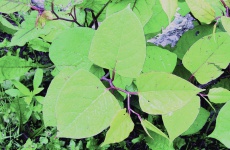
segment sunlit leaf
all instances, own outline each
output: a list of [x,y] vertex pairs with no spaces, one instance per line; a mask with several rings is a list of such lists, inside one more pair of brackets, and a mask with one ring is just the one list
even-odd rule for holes
[[208,97],[209,98],[211,102],[216,103],[224,103],[230,100],[230,91],[226,89],[222,88],[213,88],[209,90]]
[[[50,58],[55,65],[59,71],[67,67],[72,67],[76,69],[85,68],[83,69],[89,70],[92,65],[92,62],[88,59],[88,55],[90,47],[91,42],[94,34],[94,30],[87,28],[70,28],[72,29],[67,29],[59,35],[59,37],[54,40],[49,50],[49,54]],[[82,36],[77,36],[77,35],[81,35]],[[83,36],[84,38],[81,37]]]
[[117,1],[112,1],[112,3],[110,3],[106,10],[106,15],[108,16],[125,8],[130,4],[130,6],[135,14],[136,14],[143,26],[147,23],[153,14],[152,8],[153,8],[155,4],[154,0],[140,0],[135,1],[131,0],[122,0],[124,1],[115,2]]
[[209,136],[209,137],[214,138],[218,140],[222,143],[228,148],[230,148],[230,118],[229,112],[230,110],[230,101],[228,101],[221,109],[217,117],[216,121],[216,125],[214,130]]
[[162,118],[165,126],[169,135],[170,141],[172,142],[173,140],[184,132],[192,125],[196,118],[199,112],[200,105],[200,101],[199,97],[194,97],[190,102],[180,109],[166,115],[162,115]]
[[176,12],[178,6],[177,2],[178,4],[178,0],[160,0],[163,10],[164,10],[168,17],[168,22],[170,23]]
[[[227,32],[230,36],[230,25],[229,27],[230,22],[230,18],[225,16],[222,16],[221,18],[221,22],[224,27],[224,28]],[[229,3],[230,3],[230,2],[229,1]]]
[[222,74],[223,73],[222,69],[224,69],[228,66],[230,61],[230,57],[227,57],[230,55],[230,51],[226,50],[230,47],[229,39],[230,41],[230,36],[225,32],[220,32],[216,33],[214,38],[211,34],[202,38],[192,45],[185,55],[183,59],[183,64],[196,78],[199,83],[204,84],[216,78]]
[[101,67],[113,70],[118,74],[125,77],[129,77],[133,78],[137,77],[140,73],[142,69],[144,63],[146,52],[145,39],[144,34],[141,23],[129,7],[123,10],[110,16],[104,20],[96,32],[92,42],[91,47],[89,54],[89,58],[92,62]]
[[209,24],[215,19],[215,12],[211,5],[207,2],[205,1],[207,0],[186,0],[186,2],[188,5],[192,13],[199,21],[204,23]]
[[55,126],[57,125],[56,120],[55,108],[58,98],[58,93],[60,93],[60,91],[65,83],[66,83],[73,74],[76,71],[72,68],[68,68],[64,69],[57,75],[55,77],[51,82],[47,91],[43,104],[43,117],[45,126]]
[[146,51],[147,51],[145,62],[143,68],[143,72],[160,71],[164,72],[168,72],[171,73],[174,69],[176,65],[177,61],[177,56],[169,51],[156,46],[148,46]]
[[65,81],[57,97],[57,103],[55,112],[56,112],[57,123],[58,137],[75,138],[77,139],[82,138],[90,137],[95,135],[99,133],[105,129],[109,126],[115,114],[120,110],[120,106],[118,102],[115,97],[111,94],[109,90],[105,88],[101,81],[95,76],[87,71],[83,70],[79,70],[72,74],[69,79]]
[[101,146],[102,146],[113,143],[117,143],[122,141],[128,137],[130,133],[134,128],[134,124],[128,113],[126,113],[126,109],[122,109],[116,114],[111,123],[110,126],[109,130],[107,131],[105,139]]
[[148,73],[145,73],[141,75],[137,78],[136,84],[138,89],[138,93],[140,106],[143,111],[150,114],[166,114],[177,110],[181,108],[187,104],[190,101],[195,98],[197,93],[201,91],[201,90],[185,80],[174,75],[162,72],[152,72]]

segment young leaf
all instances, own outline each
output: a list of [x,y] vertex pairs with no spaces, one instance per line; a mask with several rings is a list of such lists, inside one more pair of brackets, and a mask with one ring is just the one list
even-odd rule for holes
[[209,90],[208,97],[209,98],[211,102],[216,103],[224,103],[230,100],[230,91],[226,89],[222,88],[213,88]]
[[18,27],[11,24],[6,18],[1,15],[0,16],[0,31],[5,32],[9,34],[14,34],[18,29]]
[[181,108],[187,104],[188,102],[196,97],[196,94],[200,92],[201,90],[185,80],[178,77],[174,75],[162,72],[149,72],[151,73],[147,73],[140,75],[137,79],[136,84],[138,89],[138,93],[140,106],[143,111],[150,114],[166,114],[177,110]]
[[33,81],[33,88],[34,90],[38,88],[42,82],[43,76],[43,70],[39,68],[37,69],[36,70]]
[[207,2],[205,1],[207,0],[186,0],[186,2],[188,5],[192,13],[199,21],[204,23],[209,24],[215,19],[215,12],[211,5]]
[[135,78],[139,75],[142,69],[144,63],[146,52],[145,39],[144,34],[141,23],[129,7],[125,9],[106,18],[95,33],[91,46],[89,54],[89,58],[92,62],[101,67],[116,71],[116,73],[122,76],[127,77]]
[[169,51],[156,46],[148,46],[147,49],[147,54],[143,68],[143,71],[144,73],[154,71],[164,72],[168,72],[171,73],[174,69],[176,65],[177,61],[177,56]]
[[110,129],[107,131],[105,139],[101,146],[102,146],[113,143],[117,143],[122,141],[128,137],[130,133],[134,128],[134,124],[128,113],[126,113],[126,109],[121,109],[121,110],[117,112],[117,113],[113,119],[110,125]]
[[[230,36],[230,25],[229,27],[230,22],[230,18],[225,16],[222,16],[221,18],[221,22],[224,27],[224,28],[227,32]],[[230,3],[230,2],[229,1],[229,3]]]
[[[87,70],[89,70],[93,63],[89,61],[88,56],[89,51],[91,42],[94,34],[94,30],[87,28],[82,28],[78,27],[80,28],[75,28],[67,29],[60,34],[53,42],[49,50],[49,54],[50,58],[57,68],[58,70],[62,70],[64,68],[68,67],[72,67],[76,69],[76,70],[79,69],[83,68]],[[80,36],[75,36],[77,35],[82,35]]]
[[51,83],[49,87],[46,95],[43,102],[43,115],[44,123],[46,127],[49,126],[57,126],[56,119],[55,108],[58,98],[58,93],[60,93],[60,91],[65,83],[66,83],[75,72],[75,70],[70,68],[65,68],[67,69],[63,69],[58,75],[57,74],[51,82]]
[[[230,51],[226,50],[230,47],[229,39],[230,41],[230,36],[225,32],[219,32],[215,34],[215,39],[212,35],[206,36],[202,38],[192,45],[185,55],[183,59],[183,64],[185,67],[187,69],[194,75],[199,83],[204,84],[214,79],[215,79],[223,73],[222,69],[225,69],[228,65],[230,61],[230,57],[227,57],[230,55]],[[209,72],[211,73],[206,73]]]
[[228,101],[221,109],[217,117],[216,122],[216,126],[214,130],[208,137],[214,138],[218,140],[222,143],[228,148],[230,148],[230,118],[229,112],[230,108],[230,101]]
[[19,77],[25,74],[33,65],[32,63],[18,57],[14,56],[5,56],[0,58],[0,83],[4,80],[9,79],[13,79],[17,77]]
[[58,130],[57,137],[76,138],[76,139],[90,137],[95,135],[99,133],[109,126],[115,114],[121,109],[119,104],[115,97],[111,94],[109,90],[105,88],[101,81],[95,76],[89,72],[84,70],[80,70],[72,74],[69,79],[65,82],[60,91],[57,98],[56,110],[57,128]]
[[116,2],[114,1],[109,4],[106,10],[106,16],[110,16],[110,15],[123,9],[128,6],[129,3],[130,5],[130,6],[135,14],[136,14],[142,24],[142,26],[146,26],[145,25],[149,20],[153,14],[153,12],[152,10],[155,4],[156,3],[152,0],[140,0],[135,1],[131,0],[124,0],[126,1],[122,1]]
[[196,118],[199,112],[200,105],[200,101],[199,97],[195,96],[190,102],[180,109],[166,115],[162,115],[162,118],[165,126],[169,135],[170,141],[172,142],[173,140],[184,132],[192,125]]
[[[153,124],[146,120],[142,120],[141,123],[142,126],[147,134],[151,137],[150,133],[147,131],[150,130],[162,136],[162,137],[166,137],[164,138],[168,139],[168,136],[155,126]],[[146,130],[147,129],[149,130]]]
[[0,3],[0,11],[1,13],[5,13],[10,14],[14,12],[18,12],[20,11],[25,12],[29,10],[30,8],[30,4],[28,0],[1,0]]
[[168,17],[168,22],[170,23],[176,12],[176,10],[178,6],[178,0],[160,0],[163,10],[164,10]]
[[185,131],[182,135],[190,135],[196,133],[202,129],[210,115],[210,112],[205,109],[202,107],[200,107],[200,110],[198,115],[194,122],[189,128],[189,129]]

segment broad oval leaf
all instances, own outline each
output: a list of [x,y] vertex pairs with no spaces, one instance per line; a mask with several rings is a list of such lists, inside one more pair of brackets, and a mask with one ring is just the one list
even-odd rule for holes
[[89,54],[89,58],[92,62],[101,67],[116,71],[116,73],[122,76],[127,77],[135,78],[139,75],[142,69],[145,60],[146,52],[145,39],[143,29],[141,24],[137,17],[129,7],[123,10],[110,16],[104,20],[98,29],[95,33],[91,46],[90,52]]
[[18,12],[20,11],[25,12],[29,10],[30,8],[30,2],[27,0],[1,0],[0,3],[0,11],[1,13],[5,13],[10,14],[14,12]]
[[[72,29],[67,29],[60,34],[59,37],[54,40],[49,50],[49,54],[50,58],[57,68],[58,70],[62,70],[64,68],[68,67],[72,67],[76,69],[83,69],[89,70],[92,65],[92,62],[88,59],[88,55],[92,39],[94,34],[94,30],[87,28],[70,28]],[[77,36],[77,35],[81,35],[82,36]]]
[[208,97],[209,98],[211,102],[216,103],[224,103],[230,100],[230,91],[226,89],[222,88],[213,88],[209,90]]
[[[230,22],[230,18],[225,16],[222,16],[221,18],[221,22],[224,27],[224,28],[227,32],[230,36],[230,25],[229,27]],[[229,3],[230,3],[230,2],[229,1]]]
[[120,110],[120,106],[118,102],[115,97],[111,94],[109,90],[105,88],[101,81],[95,76],[89,72],[84,70],[80,70],[72,74],[70,78],[66,81],[61,90],[57,98],[56,113],[58,134],[57,132],[58,137],[74,138],[76,139],[90,137],[95,135],[99,133],[109,126],[115,114]]
[[195,97],[198,92],[202,91],[187,81],[174,75],[162,72],[149,72],[151,73],[147,73],[140,75],[137,79],[136,84],[138,89],[138,93],[140,106],[143,111],[150,114],[166,114],[177,110],[181,108],[186,105],[186,104]]
[[177,55],[165,49],[159,48],[161,47],[153,46],[148,46],[146,51],[147,51],[145,62],[143,68],[143,72],[160,71],[165,72],[169,72],[169,73],[173,72],[173,71],[176,66],[177,60]]
[[0,83],[4,80],[9,79],[13,79],[17,77],[19,77],[25,74],[30,68],[34,66],[33,63],[20,58],[15,56],[5,56],[0,58]]
[[45,97],[44,99],[43,106],[43,117],[44,123],[46,127],[49,126],[57,126],[56,115],[55,111],[55,107],[57,103],[58,97],[58,92],[59,94],[63,86],[70,78],[76,71],[75,69],[71,68],[66,68],[61,71],[60,71],[58,75],[57,74],[51,82],[51,84],[50,84]]
[[170,23],[176,12],[178,6],[177,2],[178,4],[178,0],[160,0],[162,7],[166,14],[167,14],[169,23]]
[[173,112],[166,115],[162,115],[162,118],[165,126],[169,135],[170,141],[172,142],[173,140],[184,132],[192,125],[196,118],[199,112],[200,105],[200,101],[199,97],[195,96],[189,103],[188,102],[185,106],[178,110]]
[[216,122],[216,126],[214,130],[208,137],[214,138],[218,140],[222,143],[228,148],[230,148],[230,131],[229,133],[230,129],[230,114],[229,116],[230,110],[230,101],[228,101],[221,109],[217,117]]
[[214,35],[216,36],[209,35],[202,38],[192,45],[185,55],[183,59],[183,64],[185,67],[187,69],[194,75],[199,83],[204,84],[218,77],[223,73],[222,69],[225,69],[228,65],[230,61],[230,52],[228,49],[230,46],[230,36],[225,32],[219,32]]
[[105,139],[101,146],[102,146],[113,143],[117,143],[122,141],[128,137],[130,133],[134,128],[134,124],[129,114],[127,112],[126,114],[126,109],[121,109],[115,116],[112,121],[110,125],[110,129],[107,131]]
[[199,21],[204,23],[209,24],[215,19],[215,12],[211,5],[207,2],[205,1],[207,0],[186,0],[186,2],[188,5],[192,13]]
[[190,135],[196,133],[202,129],[210,115],[210,112],[205,109],[202,107],[200,107],[200,110],[198,115],[194,122],[189,128],[189,129],[185,131],[182,135]]

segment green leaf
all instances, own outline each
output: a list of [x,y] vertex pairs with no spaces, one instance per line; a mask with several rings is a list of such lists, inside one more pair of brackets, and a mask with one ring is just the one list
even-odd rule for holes
[[218,17],[223,15],[223,12],[225,12],[225,9],[222,4],[220,0],[204,0],[207,2],[211,5],[215,12],[215,17]]
[[8,21],[7,20],[6,18],[5,20],[5,16],[4,18],[1,14],[0,17],[0,31],[5,32],[9,34],[14,34],[18,29],[18,27],[13,25]]
[[145,138],[146,143],[150,149],[155,150],[174,150],[173,145],[174,144],[170,144],[169,140],[167,138],[163,137],[160,135],[151,131],[149,131],[152,138],[148,137]]
[[170,23],[172,20],[176,12],[178,6],[177,2],[178,4],[178,0],[160,0],[160,2],[162,6],[163,10],[164,10],[168,17],[168,22]]
[[110,125],[110,129],[107,131],[105,139],[101,146],[102,146],[113,143],[117,143],[122,141],[128,137],[130,133],[134,128],[134,124],[129,114],[127,112],[126,114],[126,109],[121,109],[121,110],[117,112],[117,113],[113,119]]
[[186,2],[184,1],[186,0],[179,0],[178,2],[178,6],[179,8],[178,13],[183,16],[187,15],[190,11],[190,10]]
[[25,45],[25,43],[40,36],[40,35],[47,34],[51,31],[52,27],[53,26],[48,24],[53,21],[47,22],[47,24],[42,28],[36,27],[36,20],[38,13],[39,12],[32,11],[30,15],[25,17],[25,21],[21,24],[22,27],[16,32],[11,40],[11,43],[7,46],[14,46],[16,45],[21,46]]
[[27,0],[1,0],[0,3],[0,12],[3,13],[9,14],[15,12],[20,12],[18,11],[27,12],[30,8],[30,2]]
[[70,68],[66,68],[61,71],[60,71],[58,75],[57,74],[51,82],[51,84],[50,84],[43,102],[43,115],[44,123],[46,127],[49,126],[57,126],[56,119],[55,109],[58,98],[58,93],[60,93],[60,91],[65,83],[66,83],[75,72],[75,70]]
[[[220,32],[216,33],[214,38],[212,35],[206,36],[202,38],[192,45],[185,55],[183,59],[183,64],[196,78],[199,83],[204,84],[218,77],[223,73],[222,69],[225,69],[228,65],[230,61],[230,57],[227,57],[230,55],[230,51],[227,51],[228,47],[230,47],[230,42],[229,44],[230,36],[225,32]],[[206,73],[209,72],[211,73]]]
[[137,79],[136,84],[138,89],[138,93],[140,106],[143,111],[150,114],[166,114],[177,110],[181,108],[187,104],[190,101],[195,98],[197,93],[202,91],[190,83],[174,75],[162,72],[149,72],[151,73],[147,73],[140,75]]
[[190,102],[180,109],[166,115],[162,115],[162,118],[165,126],[169,135],[170,141],[172,142],[173,140],[184,132],[192,125],[196,118],[199,112],[200,105],[200,101],[199,97],[194,97]]
[[216,103],[224,103],[230,100],[230,91],[226,89],[222,88],[213,88],[209,90],[208,97],[209,98],[211,102]]
[[155,0],[154,3],[154,7],[153,5],[152,12],[153,14],[148,22],[144,27],[144,33],[147,34],[151,34],[151,38],[152,37],[159,33],[162,29],[162,28],[166,28],[166,27],[168,24],[168,18],[162,7],[161,3],[160,5],[160,0]]
[[0,58],[0,82],[7,79],[13,79],[17,77],[19,77],[25,74],[33,65],[32,63],[18,57],[14,56],[5,56]]
[[28,105],[23,99],[19,98],[15,98],[12,102],[10,107],[13,109],[13,112],[16,112],[17,117],[20,119],[20,123],[21,125],[26,123],[30,117],[32,113],[32,111],[31,107],[28,107]]
[[208,137],[214,138],[218,140],[222,143],[228,148],[230,148],[230,118],[229,112],[230,108],[230,101],[228,101],[221,109],[217,117],[216,122],[216,126],[214,130]]
[[39,87],[42,82],[43,76],[43,70],[39,68],[37,68],[34,76],[33,83],[33,88],[35,89]]
[[195,17],[196,18],[201,22],[206,24],[210,24],[215,18],[215,12],[211,5],[207,2],[205,1],[207,0],[186,0],[186,2],[188,5],[192,13]]
[[177,61],[177,56],[169,51],[156,46],[148,46],[147,49],[147,54],[143,68],[143,71],[144,73],[154,71],[168,72],[171,73],[174,69],[176,65]]
[[[141,124],[143,127],[146,133],[151,137],[150,133],[147,131],[150,130],[158,134],[167,139],[168,139],[168,136],[155,126],[153,124],[146,120],[142,120],[141,123]],[[147,129],[149,130],[146,130]]]
[[224,27],[224,28],[227,32],[230,36],[230,25],[229,27],[230,22],[230,18],[225,16],[222,16],[221,18],[221,22]]
[[34,39],[30,41],[29,41],[28,45],[33,49],[37,51],[44,52],[48,52],[49,50],[50,44],[39,38],[36,38]]
[[[57,68],[58,70],[62,70],[64,68],[68,67],[72,67],[76,69],[85,68],[83,69],[89,70],[93,63],[89,61],[88,56],[89,51],[91,42],[94,34],[94,30],[87,28],[70,28],[72,29],[67,29],[60,34],[59,37],[54,40],[49,50],[49,54],[50,58]],[[75,36],[77,35],[82,35],[80,36]]]
[[12,82],[19,91],[26,96],[29,96],[31,93],[29,89],[24,85],[18,81],[16,80],[12,80]]
[[5,93],[10,96],[13,97],[20,97],[21,95],[20,91],[17,89],[7,89],[9,90],[5,90]]
[[181,61],[185,54],[194,43],[203,37],[207,35],[212,34],[213,29],[213,25],[200,25],[198,26],[197,26],[193,29],[186,32],[185,32],[176,45],[173,49],[173,53],[175,53]]
[[95,135],[99,133],[109,126],[114,116],[120,109],[120,105],[116,99],[97,77],[90,73],[84,70],[80,70],[72,74],[69,79],[65,82],[60,91],[57,98],[56,112],[57,126],[58,131],[57,135],[58,137],[75,138],[77,139],[82,138],[90,137]]
[[190,135],[196,133],[202,129],[210,115],[209,111],[208,111],[202,107],[200,107],[200,110],[198,115],[194,122],[189,128],[189,129],[185,131],[182,135]]
[[[92,62],[101,67],[113,70],[118,74],[125,77],[129,77],[133,78],[137,77],[140,73],[142,69],[145,59],[146,52],[145,39],[141,23],[129,7],[123,10],[110,16],[104,20],[96,32],[92,42],[91,47],[89,54],[89,58]],[[134,31],[136,32],[129,32]]]
[[144,0],[138,1],[140,0],[135,1],[131,0],[125,0],[117,2],[114,1],[109,4],[106,10],[106,16],[110,16],[110,15],[123,9],[127,7],[129,3],[133,11],[139,19],[143,26],[147,23],[153,14],[153,12],[152,10],[155,4],[156,3],[152,0]]

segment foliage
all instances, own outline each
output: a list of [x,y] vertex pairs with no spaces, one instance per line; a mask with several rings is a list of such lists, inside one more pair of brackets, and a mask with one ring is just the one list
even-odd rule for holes
[[[229,115],[229,102],[230,98],[229,79],[230,75],[229,58],[230,52],[228,51],[230,39],[229,16],[229,1],[191,0],[141,0],[94,0],[85,1],[57,0],[39,3],[22,0],[2,0],[0,4],[0,30],[2,34],[0,46],[0,130],[0,140],[1,148],[14,149],[136,149],[148,146],[148,149],[170,150],[188,148],[190,143],[197,140],[195,136],[198,135],[200,140],[207,145],[197,144],[193,149],[207,149],[211,147],[207,143],[215,143],[220,148],[230,148]],[[147,44],[147,40],[157,34],[172,21],[177,10],[183,17],[190,11],[195,18],[195,28],[185,33],[174,48],[163,47]],[[178,6],[182,9],[176,10]]]

